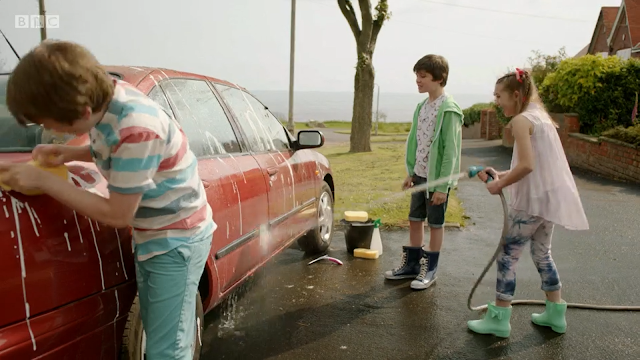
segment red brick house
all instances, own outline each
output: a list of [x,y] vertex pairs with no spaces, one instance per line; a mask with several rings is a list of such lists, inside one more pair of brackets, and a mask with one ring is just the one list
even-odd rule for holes
[[626,59],[631,57],[640,58],[640,0],[623,0],[619,8],[613,25],[613,29],[609,35],[607,42],[609,47],[608,51],[609,55],[616,55],[621,58]]
[[599,14],[597,22],[592,35],[591,42],[588,44],[577,54],[573,57],[580,57],[589,54],[593,55],[600,54],[606,58],[609,54],[609,47],[608,40],[614,26],[619,9],[619,7],[602,7]]
[[591,41],[587,49],[587,54],[592,54],[594,55],[599,53],[606,57],[609,53],[609,48],[608,39],[614,27],[617,15],[619,11],[619,7],[602,7],[593,33]]

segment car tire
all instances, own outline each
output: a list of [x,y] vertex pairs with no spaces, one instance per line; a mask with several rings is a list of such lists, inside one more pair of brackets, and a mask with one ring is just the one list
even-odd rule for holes
[[[144,331],[140,311],[139,299],[137,295],[130,310],[124,332],[120,358],[123,360],[144,360],[145,342]],[[202,338],[204,315],[202,300],[199,291],[196,295],[196,330],[194,340],[194,347],[195,349],[193,359],[199,360],[202,347]]]
[[317,215],[319,225],[297,240],[299,248],[307,254],[317,254],[326,252],[330,245],[333,237],[334,223],[334,211],[333,213],[334,201],[331,189],[327,183],[323,181],[323,182],[318,202]]

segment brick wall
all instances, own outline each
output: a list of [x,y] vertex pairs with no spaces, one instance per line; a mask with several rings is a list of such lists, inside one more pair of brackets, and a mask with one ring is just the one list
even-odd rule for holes
[[[580,127],[578,114],[551,114],[552,118],[559,124],[558,132],[568,161],[571,166],[592,171],[610,178],[635,182],[640,182],[640,150],[635,146],[604,137],[594,137],[579,133]],[[503,139],[507,137],[505,128],[505,135]]]
[[503,126],[497,118],[496,113],[493,109],[485,109],[481,111],[481,138],[488,140],[495,140],[501,138]]
[[465,126],[462,127],[462,138],[465,139],[481,139],[481,122],[477,122],[467,127]]

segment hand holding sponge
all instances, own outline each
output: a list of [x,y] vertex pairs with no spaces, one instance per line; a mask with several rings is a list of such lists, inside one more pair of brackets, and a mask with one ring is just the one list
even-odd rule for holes
[[[53,167],[48,167],[41,165],[37,160],[30,160],[27,164],[38,168],[46,171],[66,180],[68,179],[68,169],[66,165],[61,165]],[[30,191],[21,192],[25,195],[31,196],[36,195],[41,195],[43,192],[36,190]],[[0,187],[6,191],[10,191],[12,190],[10,186],[1,182],[0,180]]]

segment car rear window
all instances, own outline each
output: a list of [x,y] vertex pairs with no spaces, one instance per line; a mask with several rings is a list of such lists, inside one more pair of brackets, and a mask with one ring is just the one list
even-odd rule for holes
[[24,127],[18,124],[9,111],[6,105],[6,91],[9,74],[0,74],[0,153],[17,152],[31,152],[33,148],[39,144],[46,143],[60,143],[65,142],[74,136],[70,135],[66,136],[53,133],[38,125],[31,125]]

